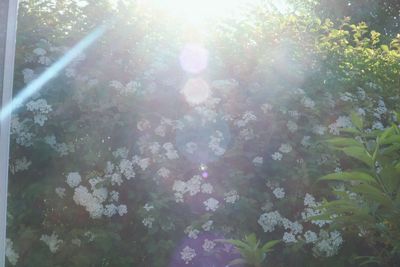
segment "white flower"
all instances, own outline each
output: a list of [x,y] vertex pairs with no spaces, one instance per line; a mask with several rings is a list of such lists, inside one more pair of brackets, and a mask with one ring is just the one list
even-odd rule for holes
[[372,126],[372,129],[381,130],[385,129],[384,128],[383,124],[381,122],[377,121],[375,121]]
[[239,198],[238,192],[236,190],[232,190],[224,194],[224,198],[225,202],[229,203],[234,204]]
[[149,121],[145,119],[140,120],[137,124],[137,127],[139,131],[145,131],[147,129],[151,128],[151,125]]
[[207,194],[212,194],[213,190],[213,186],[209,183],[205,183],[201,185],[201,192]]
[[21,171],[28,170],[29,166],[33,163],[30,161],[26,159],[28,158],[24,157],[23,158],[17,159],[16,159],[14,164],[13,167],[10,167],[12,173],[16,173]]
[[293,121],[289,120],[286,125],[289,131],[293,133],[297,131],[298,129],[298,125]]
[[49,118],[44,114],[47,114],[52,111],[52,109],[50,105],[48,105],[46,100],[44,99],[39,99],[35,101],[33,100],[27,103],[26,106],[27,110],[32,112],[34,115],[34,123],[41,125],[39,126],[43,126],[45,121]]
[[118,208],[118,213],[121,217],[122,216],[127,213],[127,206],[125,205],[119,205]]
[[202,246],[203,250],[207,252],[211,252],[214,248],[216,245],[216,243],[210,240],[206,239],[205,239],[203,244]]
[[283,155],[281,153],[277,152],[276,152],[270,156],[273,158],[271,159],[279,161],[281,160]]
[[304,233],[304,237],[307,244],[310,243],[315,243],[317,241],[318,237],[316,233],[312,231],[309,230]]
[[149,211],[155,208],[154,207],[154,206],[148,203],[146,203],[143,208],[148,212]]
[[297,241],[295,235],[292,233],[285,232],[283,236],[283,238],[282,238],[285,243],[296,243]]
[[203,202],[205,206],[206,211],[214,211],[212,212],[216,211],[219,206],[219,201],[213,198],[209,198],[209,199]]
[[214,221],[210,220],[206,222],[202,225],[202,229],[205,231],[210,231],[212,228],[213,222]]
[[33,51],[34,54],[38,56],[43,56],[47,53],[45,49],[41,48],[35,48]]
[[128,180],[135,177],[136,174],[135,173],[133,167],[133,163],[130,161],[126,159],[122,159],[119,165],[121,172],[126,178]]
[[281,199],[285,197],[285,192],[283,188],[275,188],[273,191],[273,193],[277,199]]
[[190,196],[194,196],[195,195],[201,191],[201,187],[202,177],[198,175],[196,175],[191,178],[191,179],[186,182],[186,185],[185,192],[189,192]]
[[25,85],[26,84],[33,80],[35,76],[33,70],[28,68],[25,68],[22,72]]
[[181,256],[181,259],[187,264],[191,261],[192,261],[196,254],[195,250],[191,248],[188,246],[187,246],[180,252]]
[[11,265],[16,265],[17,262],[19,258],[19,254],[15,251],[13,247],[13,243],[10,239],[6,238],[6,242],[5,255],[8,260],[9,261]]
[[143,219],[142,222],[144,226],[150,229],[151,227],[152,229],[152,226],[155,220],[153,217],[147,217]]
[[105,216],[110,217],[114,216],[117,212],[117,208],[118,209],[116,205],[112,204],[107,204],[109,205],[105,205],[105,207],[103,213]]
[[170,175],[170,170],[169,170],[166,168],[165,167],[161,167],[157,172],[158,175],[164,178],[168,178]]
[[301,100],[301,104],[302,103],[304,107],[312,109],[315,107],[315,102],[311,99],[308,97],[304,96]]
[[163,147],[166,151],[166,157],[171,160],[178,159],[179,157],[179,156],[172,143],[165,143],[163,146]]
[[266,103],[262,105],[261,104],[261,108],[263,112],[263,113],[267,114],[268,112],[272,110],[272,105],[271,105],[267,103]]
[[191,226],[189,226],[185,229],[184,233],[186,233],[187,234],[189,238],[193,239],[197,239],[198,238],[198,234],[201,232],[199,230],[195,229]]
[[216,156],[222,156],[225,152],[226,150],[220,146],[220,144],[224,139],[222,132],[218,131],[215,131],[215,135],[210,136],[209,148],[213,151]]
[[118,192],[114,190],[110,192],[110,200],[113,201],[118,202],[119,200],[119,192]]
[[254,165],[262,165],[263,163],[263,157],[258,156],[254,158],[252,162],[253,162]]
[[55,188],[55,191],[57,195],[61,198],[62,198],[66,195],[65,194],[66,189],[64,188],[59,187]]
[[343,241],[341,234],[337,231],[334,231],[329,233],[323,230],[321,230],[319,236],[320,236],[319,240],[315,243],[315,245],[313,249],[313,252],[317,255],[328,257],[330,257],[336,255]]
[[66,181],[68,185],[72,188],[77,187],[80,183],[82,179],[81,178],[81,177],[78,172],[72,172],[67,175],[67,179]]
[[292,146],[289,144],[281,144],[280,148],[279,149],[280,152],[285,153],[290,153],[292,150]]
[[53,232],[51,236],[47,235],[42,235],[40,239],[42,241],[48,246],[50,251],[53,253],[54,253],[58,250],[59,246],[59,245],[63,243],[63,241],[58,239],[58,235]]
[[126,159],[128,157],[129,151],[126,147],[121,147],[120,149],[119,147],[116,151],[112,152],[113,156],[116,158]]
[[258,224],[263,227],[264,232],[270,232],[274,231],[275,227],[281,222],[282,218],[278,211],[273,211],[275,212],[270,212],[262,214],[260,216],[258,220]]

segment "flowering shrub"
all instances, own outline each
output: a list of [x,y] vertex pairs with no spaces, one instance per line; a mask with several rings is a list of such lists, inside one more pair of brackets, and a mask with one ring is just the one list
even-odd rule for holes
[[[212,22],[206,33],[194,30],[166,15],[133,3],[113,7],[100,0],[86,6],[70,1],[61,1],[59,6],[35,1],[21,1],[15,82],[16,92],[38,76],[95,26],[107,21],[109,28],[99,41],[82,54],[13,115],[12,121],[7,255],[8,264],[18,266],[224,266],[239,256],[233,245],[214,241],[222,239],[240,239],[248,233],[255,233],[262,243],[272,240],[284,240],[267,257],[266,264],[281,266],[350,266],[352,256],[366,249],[343,228],[334,229],[339,214],[330,213],[323,199],[332,197],[330,189],[315,181],[325,174],[350,170],[358,166],[341,154],[332,153],[332,147],[324,142],[327,137],[355,130],[356,126],[350,115],[355,110],[364,121],[366,131],[383,130],[397,120],[393,113],[400,96],[398,39],[387,45],[381,43],[377,32],[369,31],[365,24],[352,25],[346,19],[339,25],[317,19],[304,12],[281,14],[265,6],[243,10],[243,17],[227,18]],[[109,24],[109,18],[119,18]]]

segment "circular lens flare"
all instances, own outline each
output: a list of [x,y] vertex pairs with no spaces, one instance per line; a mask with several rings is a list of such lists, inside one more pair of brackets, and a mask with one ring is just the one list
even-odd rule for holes
[[180,62],[181,66],[185,71],[189,73],[196,74],[202,71],[207,67],[208,59],[208,51],[200,45],[196,44],[187,44],[183,49],[180,55]]
[[202,103],[206,101],[209,96],[211,95],[211,91],[209,86],[206,81],[200,78],[193,78],[188,80],[181,92],[184,96],[187,102],[191,105],[197,105]]

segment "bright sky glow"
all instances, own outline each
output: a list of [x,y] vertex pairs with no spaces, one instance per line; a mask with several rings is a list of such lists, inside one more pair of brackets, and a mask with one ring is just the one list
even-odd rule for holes
[[160,7],[169,14],[182,19],[189,23],[194,25],[198,25],[218,17],[229,16],[235,15],[240,11],[240,7],[244,5],[248,5],[254,3],[259,2],[259,0],[154,0],[155,4]]

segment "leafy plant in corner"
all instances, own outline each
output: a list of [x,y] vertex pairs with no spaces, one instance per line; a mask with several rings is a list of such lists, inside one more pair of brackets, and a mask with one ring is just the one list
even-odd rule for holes
[[[400,143],[400,130],[398,125],[394,123],[389,127],[383,130],[365,131],[362,119],[353,113],[351,122],[357,128],[345,129],[346,136],[334,138],[326,141],[332,148],[344,154],[355,162],[350,169],[320,177],[320,181],[327,181],[335,183],[336,187],[333,191],[336,197],[334,200],[325,202],[321,207],[325,214],[321,217],[330,218],[333,222],[332,227],[344,229],[357,236],[363,238],[371,249],[370,251],[373,255],[355,257],[361,265],[376,264],[380,266],[393,266],[400,261]],[[344,184],[344,187],[338,186],[337,182]]]
[[245,236],[243,240],[235,239],[223,240],[219,240],[234,245],[242,257],[229,262],[229,266],[232,266],[240,264],[245,264],[249,266],[256,267],[261,267],[266,258],[267,253],[272,251],[274,246],[280,242],[280,240],[274,240],[266,242],[264,245],[261,245],[261,241],[257,239],[255,233]]

